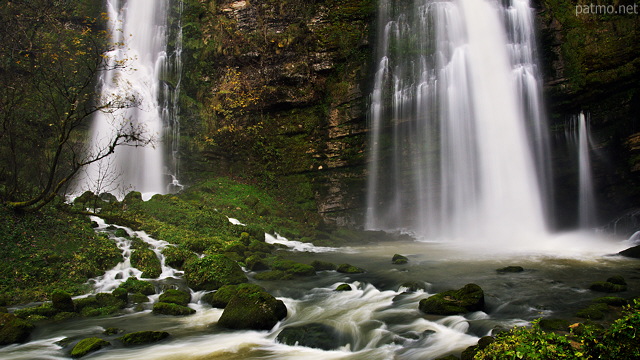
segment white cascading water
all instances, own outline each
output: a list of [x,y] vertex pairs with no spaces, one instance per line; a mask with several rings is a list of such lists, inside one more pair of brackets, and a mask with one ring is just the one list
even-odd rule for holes
[[[114,154],[87,167],[85,174],[81,174],[76,189],[77,194],[89,190],[97,193],[110,192],[119,197],[132,190],[140,191],[145,199],[155,194],[168,192],[168,176],[175,175],[177,165],[174,160],[169,164],[170,170],[165,165],[165,146],[173,146],[165,142],[176,142],[178,137],[173,131],[178,131],[176,107],[181,63],[180,58],[180,33],[177,37],[177,49],[170,60],[167,54],[168,30],[167,21],[170,1],[121,0],[106,0],[111,40],[116,45],[114,50],[107,54],[112,66],[120,62],[126,65],[123,69],[107,72],[100,80],[102,98],[115,101],[133,97],[138,106],[107,113],[97,113],[91,131],[91,152],[95,154],[103,151],[118,133],[130,126],[143,130],[143,138],[152,140],[151,144],[129,143],[117,147]],[[177,83],[171,86],[164,80],[170,72],[176,72],[178,76]]]
[[495,241],[512,241],[514,234],[546,234],[543,194],[548,174],[539,175],[548,151],[540,102],[540,82],[534,58],[535,43],[532,13],[527,0],[513,0],[505,7],[495,0],[467,0],[447,1],[417,0],[401,3],[389,0],[380,2],[378,44],[379,67],[376,74],[371,103],[370,157],[366,227],[370,229],[408,230],[425,239],[468,239],[489,238]]
[[580,229],[589,229],[595,227],[597,218],[596,213],[596,204],[590,153],[592,148],[589,124],[589,116],[581,111],[577,116],[573,116],[565,126],[565,137],[569,146],[573,148],[577,165],[577,202],[576,206],[577,218],[577,224]]

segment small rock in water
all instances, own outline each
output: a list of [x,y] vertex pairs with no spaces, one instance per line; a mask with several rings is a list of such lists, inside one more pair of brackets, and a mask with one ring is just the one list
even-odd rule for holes
[[342,264],[337,267],[337,272],[342,273],[353,274],[360,273],[364,273],[365,271],[364,269],[348,264]]
[[139,332],[130,333],[118,338],[124,345],[138,345],[154,343],[162,340],[170,336],[169,332],[151,331],[141,331]]
[[284,328],[277,337],[277,341],[289,345],[295,345],[321,349],[324,350],[333,350],[348,343],[343,335],[339,333],[336,329],[328,325],[317,323],[312,323],[299,326],[292,326]]
[[108,341],[95,337],[90,338],[86,338],[78,342],[74,347],[71,352],[71,357],[78,358],[101,349],[104,347],[111,345]]
[[408,263],[409,259],[405,256],[399,254],[395,254],[392,258],[392,263],[400,265],[400,264],[404,264]]
[[468,284],[458,290],[451,290],[440,293],[424,299],[420,300],[419,304],[419,308],[423,313],[438,315],[454,315],[483,310],[484,306],[484,293],[481,287],[475,284]]
[[496,270],[499,273],[517,273],[525,271],[523,270],[525,269],[521,266],[505,266],[507,267],[500,268]]
[[344,283],[339,285],[338,285],[335,291],[352,291],[352,289],[351,285]]

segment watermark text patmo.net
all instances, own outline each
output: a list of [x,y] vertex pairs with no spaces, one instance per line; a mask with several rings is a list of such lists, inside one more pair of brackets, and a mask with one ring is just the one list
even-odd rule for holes
[[640,6],[638,4],[628,5],[606,5],[587,4],[583,5],[575,5],[575,12],[576,16],[583,15],[603,15],[601,14],[619,15],[638,14],[640,10]]

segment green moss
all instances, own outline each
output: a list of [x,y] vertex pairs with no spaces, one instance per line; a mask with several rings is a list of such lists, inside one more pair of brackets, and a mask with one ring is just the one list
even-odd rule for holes
[[166,266],[167,265],[180,270],[182,269],[185,262],[197,256],[194,252],[184,247],[170,246],[166,246],[162,251],[162,253],[165,257]]
[[155,331],[141,331],[127,334],[122,336],[123,337],[118,338],[125,346],[140,345],[154,343],[165,339],[171,335],[167,332]]
[[392,258],[392,263],[398,265],[400,265],[408,263],[408,258],[405,256],[399,254],[395,254]]
[[351,291],[353,290],[351,286],[351,285],[344,283],[346,284],[341,284],[337,286],[336,291]]
[[92,352],[94,352],[103,348],[110,345],[108,341],[95,337],[87,338],[82,340],[76,344],[73,348],[71,352],[71,357],[78,358],[86,355]]
[[143,272],[141,276],[144,278],[157,278],[161,274],[162,270],[160,260],[152,250],[147,248],[140,248],[133,251],[131,255],[131,264],[135,267]]
[[278,270],[283,271],[293,276],[312,276],[316,274],[315,270],[313,266],[300,263],[290,260],[284,260],[280,259],[272,262],[271,266],[274,270]]
[[26,341],[34,328],[32,324],[24,320],[19,318],[13,314],[4,313],[0,313],[0,345],[4,345]]
[[254,277],[257,280],[267,281],[286,280],[290,280],[295,279],[293,275],[284,271],[278,270],[270,270],[272,271],[267,271],[255,274]]
[[171,303],[179,305],[186,306],[191,300],[191,295],[187,292],[179,290],[173,289],[167,290],[159,296],[159,302]]
[[310,265],[317,271],[334,270],[336,270],[337,266],[335,264],[328,262],[317,260],[313,260]]
[[265,291],[263,288],[255,284],[251,284],[247,284],[231,285],[226,285],[222,287],[208,297],[208,301],[211,306],[219,308],[224,308],[228,304],[232,297],[238,294],[243,294],[247,295],[260,292]]
[[337,266],[337,271],[341,273],[351,274],[364,273],[365,271],[364,269],[348,264],[341,264]]
[[286,307],[282,301],[276,299],[268,293],[261,291],[259,292],[238,293],[231,298],[219,320],[218,324],[223,327],[234,329],[270,330],[278,321],[286,317],[287,313]]
[[194,314],[197,311],[193,309],[186,306],[173,303],[159,302],[155,303],[152,310],[154,314],[159,314],[177,316],[182,316]]
[[247,282],[247,278],[238,264],[224,255],[207,255],[206,257],[191,260],[186,263],[184,268],[186,281],[190,287],[195,290],[215,290],[224,285],[233,285]]
[[5,208],[0,208],[0,236],[4,241],[0,242],[0,251],[3,255],[3,260],[0,264],[0,292],[7,296],[9,303],[24,303],[47,300],[55,289],[74,295],[88,292],[87,279],[101,274],[122,260],[122,254],[113,241],[106,237],[95,233],[86,217],[71,215],[52,207],[46,207],[37,213],[17,214]]
[[462,314],[474,311],[479,311],[483,309],[484,305],[484,292],[477,284],[468,284],[458,290],[451,290],[440,293],[419,301],[419,309],[423,312],[428,314],[445,315],[451,315]]
[[122,283],[119,287],[125,289],[129,293],[140,293],[146,295],[150,295],[155,294],[155,290],[154,285],[150,283],[142,280],[140,280],[134,277],[129,277],[126,281]]

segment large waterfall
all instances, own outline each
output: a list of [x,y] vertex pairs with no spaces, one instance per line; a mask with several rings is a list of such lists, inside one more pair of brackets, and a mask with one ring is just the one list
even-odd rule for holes
[[[90,151],[94,154],[104,150],[117,134],[124,129],[137,129],[142,131],[142,136],[147,142],[130,142],[117,147],[115,153],[101,161],[91,164],[79,178],[76,193],[88,190],[98,193],[111,192],[119,196],[131,190],[140,191],[146,199],[154,194],[170,192],[177,184],[175,177],[177,173],[176,147],[178,136],[177,100],[181,68],[181,33],[173,34],[167,22],[172,0],[107,0],[106,5],[110,36],[115,48],[106,55],[113,66],[120,69],[107,72],[100,80],[101,96],[109,101],[121,101],[126,98],[135,99],[136,106],[112,112],[100,112],[96,114],[91,131]],[[175,36],[174,49],[169,51],[168,45],[171,35]],[[181,1],[177,6],[181,10]]]
[[549,176],[545,166],[548,149],[540,101],[540,78],[535,60],[535,36],[532,11],[527,0],[456,0],[448,1],[418,0],[406,1],[382,0],[379,7],[377,64],[370,110],[370,153],[366,227],[370,229],[408,230],[425,239],[472,239],[485,238],[513,241],[515,234],[545,234],[544,200]]

